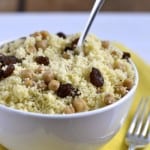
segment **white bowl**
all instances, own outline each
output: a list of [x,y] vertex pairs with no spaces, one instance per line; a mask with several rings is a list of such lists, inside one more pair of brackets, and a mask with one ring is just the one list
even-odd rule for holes
[[135,92],[138,84],[138,75],[137,70],[133,62],[131,62],[135,72],[135,83],[133,87],[129,92],[129,93],[122,98],[118,101],[111,105],[95,110],[87,112],[74,114],[62,115],[51,115],[32,113],[25,112],[17,110],[1,105],[0,106],[0,143],[6,147],[10,150],[92,150],[96,149],[110,140],[117,132],[119,130],[125,119],[129,110]]

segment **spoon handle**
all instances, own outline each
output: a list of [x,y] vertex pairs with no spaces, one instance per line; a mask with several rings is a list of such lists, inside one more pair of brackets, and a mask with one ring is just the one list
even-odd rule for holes
[[84,29],[81,35],[77,44],[77,47],[81,47],[87,35],[89,30],[96,15],[98,11],[102,6],[104,2],[104,0],[96,0],[93,7],[88,20]]

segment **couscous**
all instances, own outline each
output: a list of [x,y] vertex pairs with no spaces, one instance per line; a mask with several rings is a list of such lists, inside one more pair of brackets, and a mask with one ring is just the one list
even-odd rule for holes
[[83,52],[77,51],[76,45],[78,41],[80,34],[66,35],[64,33],[60,32],[56,34],[51,34],[46,31],[40,31],[32,34],[27,37],[21,38],[5,44],[0,47],[0,104],[17,109],[30,112],[49,114],[66,114],[89,111],[101,108],[116,102],[122,97],[127,94],[134,84],[134,72],[131,64],[130,63],[130,53],[122,51],[111,44],[111,42],[101,40],[92,34],[88,35],[84,44],[81,50]]

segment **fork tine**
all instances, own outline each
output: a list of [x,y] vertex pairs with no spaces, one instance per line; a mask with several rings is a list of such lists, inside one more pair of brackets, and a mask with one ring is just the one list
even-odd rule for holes
[[133,119],[131,122],[128,132],[128,134],[132,134],[134,130],[138,117],[141,111],[140,111],[142,107],[143,103],[143,101],[141,101],[145,98],[142,98],[139,104]]
[[126,141],[129,147],[129,150],[137,148],[142,148],[146,146],[150,141],[150,97],[148,98],[142,98],[138,106],[135,114],[129,128],[128,132],[126,136]]
[[141,134],[144,138],[147,134],[149,139],[150,137],[149,127],[150,125],[150,113],[149,113],[144,127],[143,128],[142,134]]
[[143,137],[147,135],[147,136],[150,140],[150,129],[149,131],[150,127],[149,129],[150,125],[150,97],[147,99],[149,99],[148,112],[145,125],[143,128],[143,130],[141,136],[143,136]]
[[147,98],[143,98],[142,102],[143,101],[141,108],[141,110],[139,110],[140,113],[138,117],[137,122],[134,133],[137,137],[140,133],[144,122],[145,117],[147,114],[147,108],[149,101],[149,99]]

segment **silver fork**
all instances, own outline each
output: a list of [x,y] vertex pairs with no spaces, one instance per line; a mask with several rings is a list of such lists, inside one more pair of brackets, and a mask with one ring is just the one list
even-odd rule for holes
[[126,142],[128,146],[129,144],[129,149],[127,150],[134,150],[138,148],[143,148],[148,144],[150,143],[150,98],[148,97],[146,98],[142,98],[139,104],[136,112],[131,123],[128,131],[126,137]]

